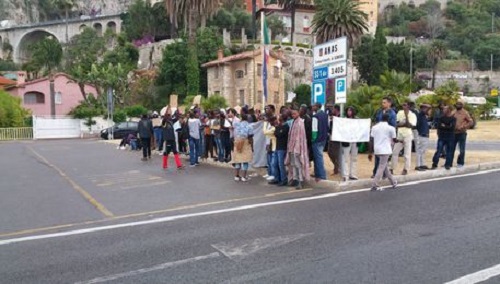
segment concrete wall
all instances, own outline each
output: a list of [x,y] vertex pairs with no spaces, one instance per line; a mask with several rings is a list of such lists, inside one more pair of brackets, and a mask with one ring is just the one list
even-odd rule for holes
[[[456,81],[460,87],[464,90],[468,89],[469,94],[480,95],[484,95],[488,94],[491,88],[500,88],[500,72],[480,71],[456,72],[447,71],[443,72],[438,71],[436,75],[436,87],[440,86],[450,80]],[[418,74],[424,74],[430,78],[432,77],[432,71],[419,71]],[[430,88],[431,81],[427,82]]]

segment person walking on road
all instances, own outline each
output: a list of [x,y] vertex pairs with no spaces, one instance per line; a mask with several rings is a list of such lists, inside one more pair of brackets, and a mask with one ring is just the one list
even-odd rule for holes
[[142,161],[146,161],[151,158],[151,138],[153,134],[153,128],[152,123],[149,119],[147,114],[143,114],[141,120],[138,125],[138,133],[141,140],[143,155]]
[[[466,141],[467,137],[467,130],[473,126],[473,120],[467,110],[464,109],[464,101],[460,99],[455,105],[456,109],[454,116],[456,119],[455,133],[455,137],[451,153],[454,155],[458,143],[459,146],[459,155],[457,159],[457,167],[460,168],[464,166],[465,162]],[[452,163],[453,161],[453,156],[452,157]]]
[[430,129],[428,119],[428,112],[431,106],[427,104],[422,104],[420,107],[420,111],[417,117],[417,126],[416,149],[416,166],[415,170],[420,171],[424,171],[429,169],[425,162],[425,158],[427,150],[429,139],[429,135]]
[[326,174],[324,163],[323,154],[326,144],[328,141],[329,120],[328,116],[322,109],[322,103],[316,103],[312,106],[312,110],[314,114],[312,120],[312,150],[314,165],[314,175],[317,183],[318,181],[327,179]]
[[393,143],[397,142],[395,128],[388,124],[390,117],[387,113],[382,115],[381,121],[372,127],[370,143],[370,155],[369,153],[368,158],[371,162],[373,158],[373,152],[377,158],[378,157],[379,161],[376,173],[373,179],[372,184],[371,191],[381,190],[379,186],[379,182],[383,175],[385,174],[390,181],[394,190],[398,183],[391,173],[388,168],[388,159],[393,152],[392,147]]
[[176,165],[179,170],[183,168],[177,149],[175,132],[172,119],[170,116],[165,116],[162,121],[161,130],[162,128],[162,141],[164,141],[165,147],[164,146],[162,168],[167,170],[168,166],[168,157],[170,153],[173,153]]
[[285,163],[288,167],[288,175],[290,182],[289,186],[295,186],[296,189],[303,189],[303,181],[308,181],[310,177],[309,170],[309,162],[306,132],[305,128],[304,121],[299,115],[299,111],[295,109],[292,112],[293,123],[288,138],[287,155]]
[[[389,97],[384,97],[382,100],[381,107],[376,113],[375,118],[375,122],[377,123],[382,121],[382,118],[385,113],[389,116],[388,120],[388,124],[394,127],[396,127],[397,126],[396,113],[392,107],[392,99]],[[372,178],[375,176],[379,161],[378,157],[375,157],[375,161]]]
[[453,160],[453,147],[455,136],[456,119],[453,115],[449,106],[443,106],[443,115],[439,118],[437,126],[438,130],[438,136],[437,149],[433,157],[432,169],[436,169],[438,165],[439,159],[443,151],[443,147],[447,149],[446,154],[446,158],[445,167],[448,171],[451,168]]
[[391,171],[396,170],[398,163],[399,154],[403,148],[404,150],[404,156],[405,164],[401,175],[407,175],[409,170],[411,166],[411,156],[412,150],[413,132],[412,128],[417,126],[417,118],[415,114],[410,110],[409,104],[410,103],[406,102],[402,105],[403,109],[397,113],[397,123],[398,129],[397,134],[398,142],[394,146],[392,158],[392,162]]

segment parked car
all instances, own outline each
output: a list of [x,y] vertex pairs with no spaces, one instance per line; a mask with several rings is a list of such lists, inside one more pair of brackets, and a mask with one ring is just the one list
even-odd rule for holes
[[490,116],[491,117],[495,119],[500,119],[500,107],[497,107],[493,109],[492,111],[491,109]]
[[102,130],[100,135],[102,139],[106,139],[107,141],[109,133],[113,130],[113,138],[116,139],[122,139],[128,135],[130,133],[134,133],[136,136],[138,132],[138,122],[128,121],[130,122],[121,122],[116,124],[112,127],[105,129]]

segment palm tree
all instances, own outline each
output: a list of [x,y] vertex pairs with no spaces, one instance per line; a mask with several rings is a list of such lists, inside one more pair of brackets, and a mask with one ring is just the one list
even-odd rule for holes
[[427,56],[432,65],[432,81],[431,88],[434,89],[435,87],[435,77],[439,61],[445,58],[447,53],[447,48],[444,42],[440,40],[434,40],[431,44],[429,49],[428,52]]
[[72,8],[76,6],[76,0],[50,0],[52,5],[63,11],[64,11],[65,15],[66,28],[65,35],[65,43],[67,44],[69,43],[68,26],[69,12]]
[[292,44],[294,41],[295,23],[295,19],[296,9],[299,5],[306,4],[312,5],[313,4],[313,0],[267,0],[265,4],[272,4],[276,3],[280,6],[286,11],[290,11],[291,15],[291,25],[290,40]]
[[322,43],[343,36],[347,36],[350,43],[354,42],[361,35],[368,30],[367,19],[368,21],[368,15],[359,9],[361,2],[357,0],[320,0],[315,1],[316,7],[316,12],[312,21],[313,31],[316,36],[316,43]]

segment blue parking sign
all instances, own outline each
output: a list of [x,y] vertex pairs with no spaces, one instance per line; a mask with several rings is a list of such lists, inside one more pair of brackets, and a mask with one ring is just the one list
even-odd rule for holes
[[322,80],[318,81],[314,81],[312,87],[312,103],[319,103],[324,104],[326,101],[326,80]]

